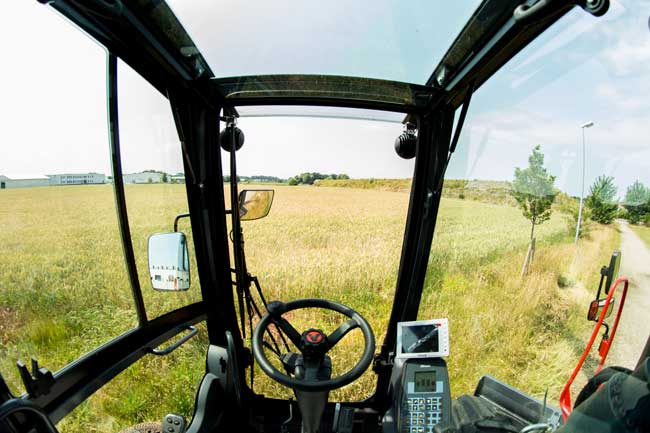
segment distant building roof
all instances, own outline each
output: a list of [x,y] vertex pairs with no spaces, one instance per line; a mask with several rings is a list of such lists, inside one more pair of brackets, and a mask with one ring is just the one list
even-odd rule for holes
[[16,179],[10,178],[6,176],[2,175],[0,175],[0,180],[7,181],[21,181],[40,180],[48,180],[48,178],[40,177],[42,178],[24,178]]
[[103,174],[101,173],[91,172],[88,172],[84,173],[68,173],[48,174],[44,175],[49,178],[49,177],[60,176],[74,176],[93,175],[98,175],[103,176]]

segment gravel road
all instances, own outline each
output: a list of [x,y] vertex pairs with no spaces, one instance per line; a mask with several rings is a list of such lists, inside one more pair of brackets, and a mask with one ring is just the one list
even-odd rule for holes
[[607,365],[619,365],[634,369],[641,352],[650,333],[650,251],[640,238],[631,230],[626,222],[619,222],[621,233],[621,248],[622,258],[619,276],[624,276],[629,278],[630,283],[624,309],[622,315],[615,338],[606,362]]

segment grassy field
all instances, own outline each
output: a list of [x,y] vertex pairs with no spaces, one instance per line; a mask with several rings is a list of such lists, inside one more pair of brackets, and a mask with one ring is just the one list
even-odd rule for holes
[[[446,179],[444,184],[443,191],[443,197],[465,199],[493,204],[515,205],[516,203],[510,193],[511,187],[509,182],[502,181]],[[315,182],[316,186],[353,188],[362,189],[377,189],[386,191],[401,192],[409,192],[411,185],[411,179],[380,179],[373,178],[369,179],[329,179],[319,180]]]
[[[529,276],[519,277],[530,226],[516,208],[448,197],[442,201],[419,318],[450,317],[451,337],[450,375],[453,395],[471,392],[481,374],[491,374],[538,396],[548,387],[553,401],[578,356],[588,324],[583,321],[584,307],[599,270],[618,243],[618,233],[609,227],[595,230],[576,256],[562,216],[557,215],[537,229],[538,251]],[[0,195],[0,333],[0,370],[16,393],[23,392],[14,363],[34,357],[53,371],[136,325],[124,266],[110,185],[5,190]],[[308,297],[324,297],[348,304],[368,318],[380,343],[391,308],[408,201],[407,193],[372,189],[277,186],[272,212],[267,219],[244,224],[249,271],[259,276],[267,298],[286,300]],[[202,375],[206,345],[205,329],[197,337],[165,358],[146,357],[104,387],[59,425],[62,432],[114,432],[134,422],[159,419],[170,410],[191,416],[196,387]],[[145,242],[150,234],[170,230],[175,215],[187,209],[183,185],[128,185],[126,191],[139,276],[150,318],[199,299],[198,277],[193,263],[193,287],[185,293],[158,293],[149,288]],[[331,354],[337,373],[350,367],[360,354],[360,336],[355,332],[346,337]],[[359,381],[333,393],[332,398],[357,399],[371,392],[375,376],[369,371]],[[313,313],[290,318],[297,328],[317,325],[334,330],[342,318]],[[289,394],[257,371],[255,391],[278,396]],[[180,227],[190,235],[186,221]]]
[[629,227],[643,240],[646,245],[650,248],[650,227],[630,224]]

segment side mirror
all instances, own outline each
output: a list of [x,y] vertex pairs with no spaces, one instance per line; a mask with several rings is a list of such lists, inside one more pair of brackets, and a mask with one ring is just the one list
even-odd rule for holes
[[[587,316],[588,320],[597,322],[604,307],[606,303],[606,298],[601,299],[597,299],[591,302],[589,308]],[[615,298],[613,296],[608,306],[605,314],[605,318],[609,318],[612,312],[615,302]]]
[[267,216],[271,208],[274,195],[274,190],[242,190],[239,195],[239,213],[241,221],[248,221],[263,218]]
[[190,276],[189,257],[186,237],[184,233],[178,232],[165,233],[155,234],[149,237],[148,244],[148,255],[149,269],[152,286],[155,290],[166,291],[180,291],[189,289],[190,285]]
[[605,285],[605,293],[608,294],[611,286],[618,276],[619,269],[621,260],[621,252],[617,250],[613,252],[611,257],[609,266],[607,268],[606,278]]

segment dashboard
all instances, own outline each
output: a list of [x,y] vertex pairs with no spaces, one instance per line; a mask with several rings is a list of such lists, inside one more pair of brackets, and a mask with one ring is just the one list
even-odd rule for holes
[[437,424],[450,422],[451,416],[451,396],[446,361],[442,358],[449,355],[448,319],[434,319],[422,321],[402,322],[398,324],[397,345],[391,382],[394,403],[383,418],[383,433],[432,433]]

